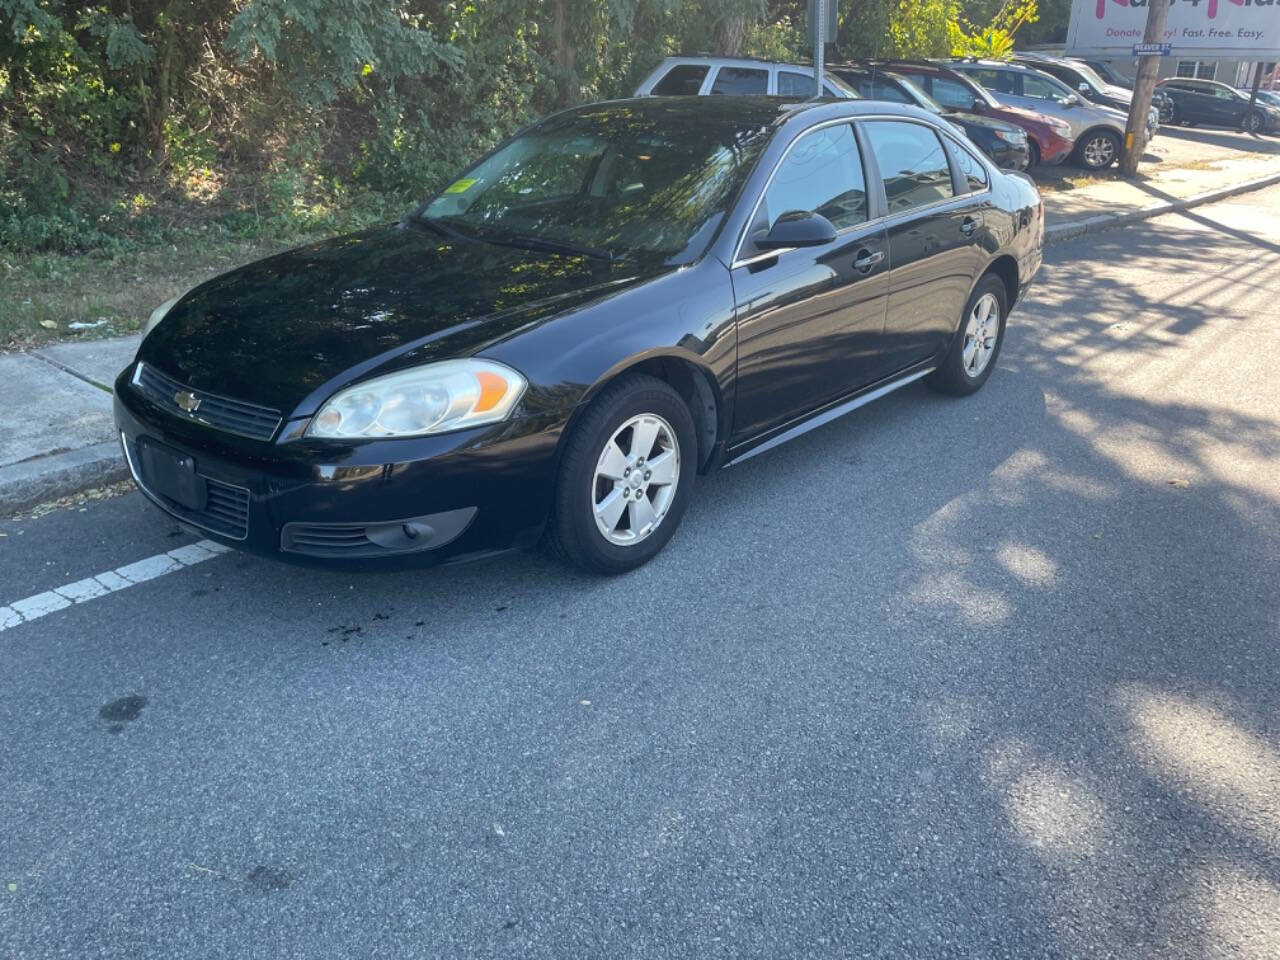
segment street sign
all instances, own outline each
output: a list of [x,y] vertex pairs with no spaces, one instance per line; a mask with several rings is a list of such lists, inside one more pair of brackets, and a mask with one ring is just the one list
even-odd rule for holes
[[1132,54],[1134,57],[1157,56],[1170,56],[1172,52],[1172,45],[1169,43],[1141,43],[1132,45]]
[[[820,12],[825,15],[822,18],[824,30],[822,41],[826,43],[835,43],[837,39],[837,5],[836,0],[808,0],[808,24],[810,41],[816,41],[819,18]],[[823,11],[819,11],[818,7],[820,3],[825,7]]]

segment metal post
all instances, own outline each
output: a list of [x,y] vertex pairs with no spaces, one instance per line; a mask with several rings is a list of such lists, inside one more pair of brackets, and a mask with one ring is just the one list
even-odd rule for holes
[[[1138,162],[1146,143],[1146,126],[1160,61],[1159,57],[1147,55],[1140,58],[1126,129],[1125,141],[1120,166],[1123,175],[1132,176],[1136,174]],[[1164,41],[1167,18],[1171,0],[1150,0],[1144,34],[1144,45],[1158,45]]]
[[815,67],[815,99],[821,99],[823,95],[823,77],[825,69],[825,41],[827,29],[826,19],[827,5],[827,0],[817,0],[815,13],[814,48],[813,60]]

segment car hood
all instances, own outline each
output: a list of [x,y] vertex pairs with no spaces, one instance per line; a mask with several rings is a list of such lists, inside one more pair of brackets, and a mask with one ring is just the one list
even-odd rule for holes
[[946,119],[954,124],[958,124],[963,127],[976,127],[994,130],[1002,130],[1007,131],[1011,129],[1017,130],[1021,129],[1014,124],[997,118],[975,114],[947,111],[943,115]]
[[1114,85],[1108,85],[1103,88],[1103,92],[1106,96],[1121,100],[1126,103],[1132,102],[1133,91]]
[[330,239],[249,264],[208,281],[185,295],[143,343],[138,357],[181,382],[214,393],[300,415],[309,414],[335,390],[350,380],[423,362],[474,354],[519,329],[674,268],[535,250],[444,236],[424,226],[401,224]]

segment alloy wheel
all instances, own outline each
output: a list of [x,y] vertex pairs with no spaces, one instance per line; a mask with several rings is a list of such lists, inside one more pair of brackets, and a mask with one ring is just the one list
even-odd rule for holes
[[1114,160],[1116,151],[1114,142],[1112,138],[1104,135],[1097,135],[1089,140],[1084,147],[1083,158],[1086,165],[1092,169],[1099,169],[1107,166]]
[[966,375],[972,379],[981,375],[993,356],[999,335],[1000,323],[1000,306],[995,294],[986,293],[976,301],[966,323],[964,344],[962,350],[962,364]]
[[1255,112],[1250,114],[1246,119],[1245,128],[1249,133],[1256,133],[1261,130],[1263,123],[1261,115]]
[[1162,124],[1168,124],[1173,123],[1176,117],[1176,109],[1174,104],[1170,102],[1162,105],[1159,109],[1159,119]]
[[592,505],[598,531],[611,543],[622,546],[632,546],[644,540],[657,529],[673,502],[680,475],[680,450],[675,431],[664,418],[646,412],[630,418],[615,431],[599,456],[592,484]]

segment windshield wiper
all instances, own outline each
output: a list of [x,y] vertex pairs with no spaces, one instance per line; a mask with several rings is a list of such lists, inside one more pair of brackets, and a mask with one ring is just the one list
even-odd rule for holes
[[445,218],[421,216],[417,219],[442,232],[457,238],[464,236],[494,244],[578,255],[611,262],[628,259],[611,251],[567,241],[516,232],[494,225],[454,219],[452,224]]
[[617,260],[624,259],[611,251],[579,244],[573,242],[520,233],[486,225],[481,231],[485,239],[498,244],[579,255],[611,262]]

